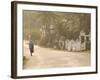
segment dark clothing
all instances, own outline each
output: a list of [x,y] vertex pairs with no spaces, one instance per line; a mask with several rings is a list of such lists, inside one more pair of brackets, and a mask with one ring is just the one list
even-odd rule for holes
[[31,57],[32,55],[32,54],[34,51],[34,45],[32,41],[29,42],[29,46]]
[[30,52],[33,53],[34,52],[33,49],[35,48],[30,48]]

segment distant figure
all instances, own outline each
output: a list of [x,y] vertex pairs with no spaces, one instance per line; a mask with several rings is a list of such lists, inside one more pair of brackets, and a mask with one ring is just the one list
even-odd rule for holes
[[34,51],[34,45],[31,39],[29,42],[29,48],[31,56],[32,56],[32,54]]

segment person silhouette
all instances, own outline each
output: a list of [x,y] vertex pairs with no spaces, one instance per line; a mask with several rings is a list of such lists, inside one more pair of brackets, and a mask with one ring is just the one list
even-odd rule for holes
[[32,54],[34,51],[34,45],[31,39],[29,42],[29,48],[31,56],[32,56]]

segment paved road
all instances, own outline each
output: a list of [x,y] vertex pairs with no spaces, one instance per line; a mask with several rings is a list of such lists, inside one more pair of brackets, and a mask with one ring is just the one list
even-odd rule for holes
[[24,69],[40,68],[44,68],[55,67],[68,67],[83,66],[89,66],[90,64],[90,53],[89,51],[81,52],[71,52],[59,50],[55,50],[50,48],[46,48],[40,47],[36,45],[34,47],[34,51],[35,51],[33,55],[34,56],[30,56],[29,50],[28,48],[28,44],[25,43],[24,46],[24,54],[25,58],[24,63]]

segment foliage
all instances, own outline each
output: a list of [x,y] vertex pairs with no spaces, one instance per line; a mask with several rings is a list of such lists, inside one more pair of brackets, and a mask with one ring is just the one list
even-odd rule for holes
[[[79,36],[81,30],[82,32],[82,30],[86,32],[88,34],[90,31],[90,14],[82,13],[75,13],[65,12],[67,13],[63,12],[57,12],[41,11],[24,11],[24,20],[23,18],[24,22],[24,39],[29,39],[29,37],[27,36],[31,35],[31,39],[35,40],[33,41],[39,41],[37,42],[44,46],[51,47],[53,47],[53,44],[55,44],[55,40],[60,40],[63,36],[63,40],[68,39],[77,39]],[[45,31],[45,36],[43,36],[43,34]]]

